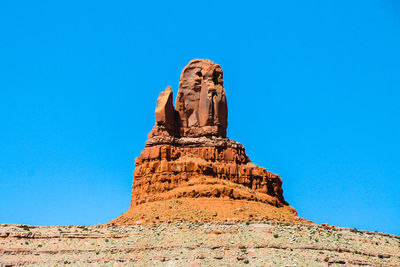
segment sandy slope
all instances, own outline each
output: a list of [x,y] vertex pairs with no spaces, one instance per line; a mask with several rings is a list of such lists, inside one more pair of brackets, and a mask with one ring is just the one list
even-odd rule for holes
[[121,225],[146,224],[152,223],[185,222],[240,222],[253,221],[276,220],[288,222],[294,222],[313,223],[297,216],[297,211],[293,208],[289,206],[276,207],[265,203],[253,201],[225,199],[221,198],[174,198],[161,201],[148,202],[134,207],[129,210],[117,218],[110,222],[110,224]]

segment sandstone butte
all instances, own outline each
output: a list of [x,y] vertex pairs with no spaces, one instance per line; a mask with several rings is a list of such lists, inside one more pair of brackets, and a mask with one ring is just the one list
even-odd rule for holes
[[193,59],[183,70],[180,77],[179,88],[174,108],[172,87],[168,87],[158,95],[155,113],[155,125],[149,134],[144,148],[139,157],[136,157],[131,202],[129,210],[109,223],[113,225],[147,224],[183,221],[198,222],[233,222],[257,220],[275,220],[293,222],[308,222],[297,216],[297,212],[284,200],[281,177],[252,163],[246,153],[243,145],[227,138],[228,114],[227,101],[223,84],[223,72],[220,66],[207,59]]

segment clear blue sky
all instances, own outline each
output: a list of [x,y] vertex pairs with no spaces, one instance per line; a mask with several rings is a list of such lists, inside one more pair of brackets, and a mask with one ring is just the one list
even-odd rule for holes
[[396,1],[181,1],[4,1],[0,3],[0,130],[0,223],[53,224],[88,224],[105,223],[127,210],[130,202],[134,160],[143,148],[146,137],[154,123],[155,102],[159,92],[171,84],[176,95],[181,70],[192,58],[208,58],[222,66],[229,107],[228,137],[244,144],[247,152],[253,162],[281,175],[286,199],[302,217],[321,223],[400,234],[400,20],[400,2]]

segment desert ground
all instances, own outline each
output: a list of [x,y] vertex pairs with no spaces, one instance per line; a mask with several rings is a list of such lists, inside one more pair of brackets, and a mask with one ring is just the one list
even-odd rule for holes
[[0,266],[154,266],[341,266],[400,266],[400,237],[395,235],[322,225],[303,223],[279,222],[271,221],[256,221],[237,223],[200,223],[180,222],[158,224],[123,226],[102,225],[88,226],[71,225],[53,226],[39,226],[8,224],[0,224]]

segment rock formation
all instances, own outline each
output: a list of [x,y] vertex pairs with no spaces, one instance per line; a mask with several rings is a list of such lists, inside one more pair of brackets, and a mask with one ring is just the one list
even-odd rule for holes
[[173,106],[172,97],[173,93],[171,87],[167,87],[158,97],[155,115],[156,119],[156,125],[153,130],[149,135],[149,138],[156,136],[163,135],[179,137],[188,137],[217,136],[226,137],[227,121],[227,104],[223,82],[223,73],[221,67],[209,60],[201,59],[194,59],[182,71],[178,94],[176,101],[176,112]]
[[182,71],[178,94],[176,101],[176,109],[179,114],[180,135],[185,136],[195,137],[202,136],[226,136],[227,120],[227,104],[223,82],[223,75],[221,67],[209,60],[199,60],[197,59],[190,62]]
[[279,208],[286,207],[295,215],[295,210],[288,205],[283,196],[282,183],[280,177],[252,163],[246,154],[243,145],[226,137],[227,121],[227,102],[223,85],[223,73],[221,67],[209,60],[203,59],[193,59],[182,71],[178,94],[174,109],[173,102],[173,92],[170,86],[161,92],[157,100],[155,115],[156,124],[150,132],[144,149],[135,161],[135,166],[132,196],[130,209],[126,214],[115,220],[116,223],[123,221],[127,223],[128,219],[139,205],[173,199],[185,198],[220,199],[234,201],[250,201]]

